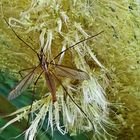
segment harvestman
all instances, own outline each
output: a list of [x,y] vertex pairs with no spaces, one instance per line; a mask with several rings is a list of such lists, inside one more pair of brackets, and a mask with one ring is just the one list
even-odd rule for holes
[[53,63],[53,61],[59,57],[62,54],[72,48],[81,43],[85,41],[93,38],[97,36],[103,32],[103,31],[100,32],[94,35],[82,40],[67,48],[59,53],[49,62],[47,62],[44,52],[44,48],[41,48],[40,52],[39,53],[35,51],[32,47],[21,38],[18,35],[5,18],[4,19],[5,21],[17,37],[20,40],[27,46],[37,55],[39,62],[40,63],[36,66],[32,68],[30,68],[31,70],[17,85],[9,94],[8,99],[11,100],[15,98],[20,95],[23,91],[27,89],[34,79],[35,76],[38,72],[38,70],[42,70],[41,71],[37,79],[34,84],[35,86],[40,76],[44,73],[45,75],[45,79],[47,87],[51,94],[53,103],[57,101],[56,93],[56,89],[55,80],[59,82],[59,83],[63,88],[66,93],[74,103],[81,111],[91,123],[92,125],[92,121],[90,119],[82,109],[74,100],[72,97],[67,91],[65,87],[61,82],[61,80],[56,76],[66,77],[74,79],[83,80],[89,79],[89,77],[87,73],[79,69],[74,69],[66,66]]

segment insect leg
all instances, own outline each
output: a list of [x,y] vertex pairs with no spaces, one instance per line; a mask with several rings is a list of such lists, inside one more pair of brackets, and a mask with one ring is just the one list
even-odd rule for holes
[[6,23],[11,29],[12,31],[19,40],[21,41],[29,48],[36,54],[39,59],[40,59],[40,57],[38,53],[35,51],[37,50],[35,50],[27,43],[20,37],[12,27],[8,22],[6,18],[4,16],[3,18]]
[[91,124],[94,131],[94,126],[92,121],[82,108],[81,109],[80,105],[77,105],[79,104],[75,102],[73,98],[68,92],[64,85],[62,83],[58,77],[57,79],[57,77],[52,71],[52,73],[56,79],[60,84],[66,93],[68,97],[69,95],[69,97],[71,100],[78,108],[84,115]]
[[97,36],[103,32],[104,31],[100,31],[100,32],[96,34],[82,40],[81,40],[78,42],[67,48],[56,55],[53,59],[53,60],[50,61],[51,64],[55,59],[56,59],[62,54],[72,48],[73,48],[79,44],[83,42],[91,39]]
[[35,68],[36,67],[32,67],[30,68],[22,69],[18,71],[18,72],[21,77],[22,79],[23,77],[22,72],[26,71],[31,69],[31,70]]

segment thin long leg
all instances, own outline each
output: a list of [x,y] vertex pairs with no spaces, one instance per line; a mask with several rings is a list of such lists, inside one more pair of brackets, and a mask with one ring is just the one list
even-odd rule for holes
[[53,59],[53,60],[50,61],[50,63],[51,63],[63,53],[74,47],[79,44],[87,40],[89,40],[97,36],[103,32],[104,31],[100,31],[100,32],[96,34],[82,40],[81,40],[73,45],[67,48],[56,55]]
[[73,97],[69,94],[67,90],[60,80],[61,79],[57,78],[57,77],[52,71],[52,73],[56,79],[60,84],[64,90],[71,100],[79,109],[89,121],[91,124],[93,128],[94,131],[94,126],[92,121],[82,108],[79,106],[81,105],[79,105],[74,101]]
[[39,59],[40,59],[40,57],[38,53],[35,51],[37,50],[35,50],[27,43],[20,37],[19,36],[16,32],[8,22],[4,16],[3,18],[7,24],[11,29],[18,39],[21,41],[27,46],[36,54]]
[[18,72],[20,75],[22,79],[23,77],[21,72],[32,69],[36,68],[35,67],[31,67],[31,68],[22,69],[19,71]]

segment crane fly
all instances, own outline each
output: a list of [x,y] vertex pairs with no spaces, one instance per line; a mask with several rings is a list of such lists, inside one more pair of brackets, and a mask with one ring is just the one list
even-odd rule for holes
[[[30,84],[34,81],[35,75],[39,73],[37,72],[40,71],[40,73],[35,83],[33,84],[37,83],[38,80],[41,75],[44,74],[47,87],[51,94],[53,103],[57,100],[56,95],[56,85],[55,80],[59,81],[58,80],[57,76],[64,77],[81,80],[85,80],[89,79],[89,75],[85,72],[79,69],[70,68],[70,67],[53,63],[55,59],[56,59],[62,54],[72,48],[79,44],[96,36],[102,33],[103,31],[100,32],[94,35],[82,40],[67,48],[59,53],[49,62],[47,62],[46,57],[44,52],[44,48],[41,48],[40,52],[39,53],[35,51],[32,47],[21,38],[18,35],[5,18],[4,19],[5,21],[17,37],[20,40],[27,46],[37,55],[39,62],[40,63],[36,66],[29,69],[32,69],[17,85],[9,94],[8,97],[9,100],[11,100],[19,96],[22,92],[28,88]],[[65,87],[63,86],[62,86],[63,88]],[[59,82],[60,84],[60,81]]]

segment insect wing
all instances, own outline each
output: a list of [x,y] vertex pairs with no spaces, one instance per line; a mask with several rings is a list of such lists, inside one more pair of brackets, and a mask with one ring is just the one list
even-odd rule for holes
[[53,102],[57,101],[56,100],[56,86],[53,75],[48,71],[46,69],[45,73],[45,77],[46,83],[48,88],[51,93]]
[[54,68],[55,70],[55,74],[58,76],[66,77],[74,79],[82,80],[86,80],[89,79],[89,75],[85,72],[79,69],[75,69],[61,65],[59,65],[55,64],[55,68]]
[[27,89],[32,82],[36,71],[38,69],[35,69],[32,71],[24,77],[14,89],[9,93],[8,98],[10,100],[11,100],[19,96],[23,91]]

